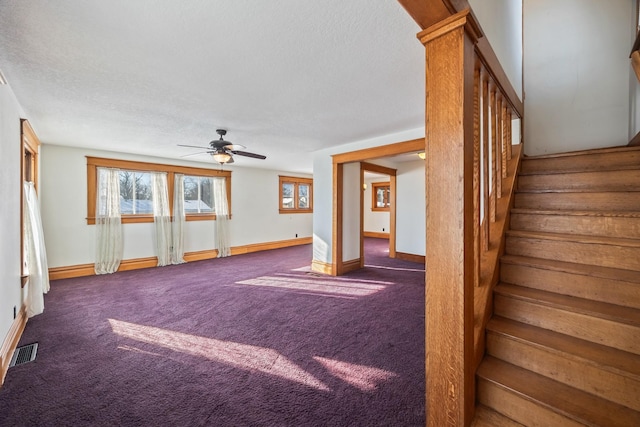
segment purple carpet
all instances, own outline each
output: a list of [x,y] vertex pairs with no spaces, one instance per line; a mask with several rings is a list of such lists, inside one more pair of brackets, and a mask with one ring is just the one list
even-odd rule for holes
[[39,342],[37,360],[10,368],[0,394],[0,426],[419,426],[425,425],[424,271],[422,265],[387,258],[385,240],[366,239],[366,268],[338,278],[319,275],[308,271],[313,249],[309,245],[179,265],[52,282],[50,292],[45,298],[45,313],[29,320],[19,345]]

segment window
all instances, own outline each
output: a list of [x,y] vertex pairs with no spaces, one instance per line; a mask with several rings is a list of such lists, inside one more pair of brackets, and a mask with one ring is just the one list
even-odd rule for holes
[[372,211],[389,211],[391,196],[390,182],[378,182],[376,183],[372,183]]
[[130,215],[153,214],[152,188],[151,185],[151,174],[148,172],[122,170],[119,172],[120,194],[120,207],[121,215]]
[[184,176],[184,205],[186,214],[210,214],[215,213],[215,209],[213,191],[213,177],[193,176]]
[[279,199],[280,213],[311,213],[313,210],[313,192],[312,188],[313,180],[309,178],[304,178],[284,176],[279,176]]
[[218,170],[129,161],[91,157],[87,157],[87,224],[94,224],[98,183],[97,168],[101,167],[116,168],[120,169],[120,206],[123,223],[153,222],[152,181],[151,172],[163,172],[167,173],[169,209],[173,213],[174,174],[184,174],[184,190],[186,221],[201,220],[215,220],[215,208],[213,200],[213,178],[222,177],[226,179],[228,207],[231,213],[231,172]]

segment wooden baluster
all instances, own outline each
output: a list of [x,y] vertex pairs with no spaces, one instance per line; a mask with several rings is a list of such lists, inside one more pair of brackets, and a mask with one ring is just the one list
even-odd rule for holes
[[507,120],[508,118],[507,125],[507,156],[508,160],[512,160],[512,145],[513,141],[512,136],[512,121],[513,119],[512,114],[512,110],[508,108],[507,115]]
[[491,111],[492,119],[492,139],[494,150],[493,152],[496,164],[494,179],[496,186],[496,192],[494,197],[497,209],[497,200],[502,198],[502,164],[501,155],[502,151],[501,146],[501,140],[500,136],[501,124],[499,109],[499,95],[494,87],[492,95],[492,113]]
[[484,186],[483,190],[484,206],[484,249],[486,252],[489,248],[490,234],[489,236],[490,222],[495,222],[495,205],[490,201],[489,176],[490,173],[489,168],[489,108],[489,97],[488,93],[489,85],[488,76],[486,70],[482,73],[482,133],[483,155],[483,182]]
[[479,286],[480,276],[480,269],[481,241],[483,237],[481,233],[481,216],[480,212],[481,200],[480,183],[481,177],[480,164],[481,158],[480,111],[480,87],[481,83],[480,62],[476,57],[474,68],[473,95],[473,224],[474,246],[474,287]]
[[[504,117],[505,119],[504,110],[504,101],[501,95],[500,97],[499,95],[497,111],[498,117],[498,142],[500,147],[501,171],[501,177],[506,178],[507,173],[506,160],[505,134]],[[502,198],[502,193],[500,193],[500,194]]]
[[502,124],[501,129],[502,151],[503,149],[502,156],[502,174],[503,178],[507,177],[508,166],[507,165],[508,156],[507,152],[508,152],[507,127],[507,110],[506,101],[501,98],[501,118]]
[[491,222],[496,222],[496,213],[498,209],[498,164],[496,150],[498,146],[496,130],[498,126],[496,117],[496,88],[492,83],[491,88],[490,102],[491,108],[491,183],[491,194],[493,198],[491,205]]

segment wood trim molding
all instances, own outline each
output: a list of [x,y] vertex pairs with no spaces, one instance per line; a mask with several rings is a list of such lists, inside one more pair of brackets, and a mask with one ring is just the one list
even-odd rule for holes
[[400,4],[404,7],[407,12],[416,22],[422,29],[427,28],[443,20],[459,11],[469,7],[467,0],[398,0]]
[[324,262],[317,260],[313,259],[312,262],[311,266],[311,270],[318,273],[330,275],[334,275],[333,271],[333,267],[332,264]]
[[4,340],[0,349],[0,385],[3,385],[11,359],[21,337],[27,322],[26,307],[23,305],[11,325],[7,335]]
[[396,252],[396,258],[401,260],[413,262],[423,264],[424,266],[425,262],[425,256],[401,252]]
[[[301,238],[236,246],[231,248],[231,255],[238,255],[261,251],[276,249],[312,243],[312,237]],[[49,274],[50,280],[55,280],[79,277],[83,277],[95,275],[95,269],[94,264],[82,264],[70,266],[49,268]],[[156,267],[158,262],[156,257],[142,258],[123,260],[118,268],[117,272],[147,268]],[[184,258],[186,262],[190,262],[216,258],[218,254],[217,249],[184,253]]]
[[360,269],[361,267],[361,263],[362,257],[346,261],[343,262],[342,271],[343,274]]
[[363,234],[364,237],[374,238],[387,239],[387,241],[390,237],[390,233],[378,232],[368,231],[364,231]]
[[640,146],[640,132],[639,132],[632,138],[628,144],[628,146]]
[[392,176],[396,176],[397,172],[397,169],[386,167],[379,165],[363,161],[361,164],[361,170],[382,174]]
[[332,156],[334,165],[335,164],[355,162],[359,162],[401,154],[413,152],[424,151],[425,147],[425,139],[421,138],[417,139],[380,146],[373,147],[344,153],[338,154]]

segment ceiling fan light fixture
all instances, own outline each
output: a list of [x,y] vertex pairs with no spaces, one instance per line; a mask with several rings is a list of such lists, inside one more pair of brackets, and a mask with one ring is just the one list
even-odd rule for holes
[[212,154],[213,159],[217,162],[221,164],[224,164],[230,161],[231,157],[232,156],[223,150],[218,150]]

